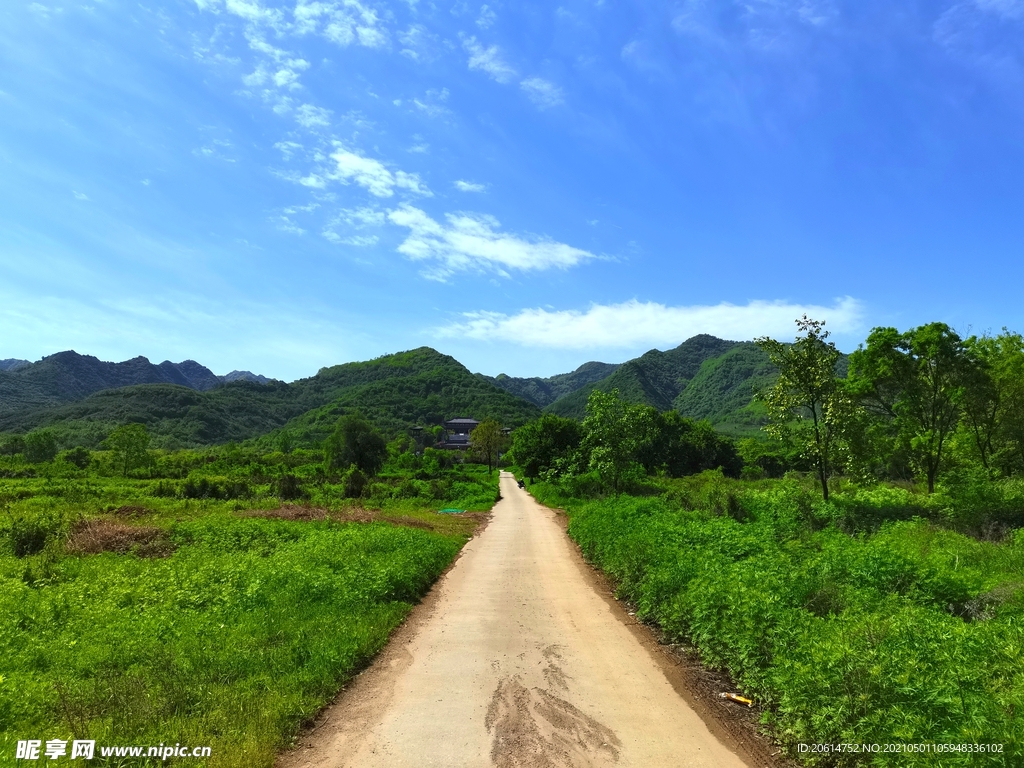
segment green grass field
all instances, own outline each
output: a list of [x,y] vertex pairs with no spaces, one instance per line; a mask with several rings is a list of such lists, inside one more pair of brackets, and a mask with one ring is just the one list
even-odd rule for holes
[[[497,476],[477,467],[459,467],[439,474],[442,499],[430,498],[431,484],[397,472],[378,478],[375,498],[346,501],[330,483],[310,484],[305,497],[285,504],[270,494],[273,483],[259,485],[260,471],[204,462],[211,495],[222,496],[245,474],[248,491],[234,498],[182,498],[185,480],[113,478],[96,472],[42,471],[38,477],[0,479],[0,765],[13,765],[18,739],[95,739],[98,745],[186,744],[213,748],[210,760],[187,760],[188,765],[270,766],[276,753],[384,645],[393,630],[456,555],[480,520],[480,515],[439,515],[442,505],[486,511],[496,498]],[[89,764],[121,765],[115,757]],[[198,488],[196,469],[187,475]],[[135,758],[123,764],[147,764]]]

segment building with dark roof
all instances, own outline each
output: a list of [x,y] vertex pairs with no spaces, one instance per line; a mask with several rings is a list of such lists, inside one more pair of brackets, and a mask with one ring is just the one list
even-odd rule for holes
[[460,417],[443,422],[445,432],[444,437],[440,447],[451,449],[465,449],[469,447],[470,439],[470,433],[478,426],[480,422],[472,418]]

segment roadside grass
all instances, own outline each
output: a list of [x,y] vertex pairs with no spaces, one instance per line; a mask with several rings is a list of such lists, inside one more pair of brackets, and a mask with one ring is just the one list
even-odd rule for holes
[[[181,498],[183,480],[113,478],[85,472],[65,477],[0,479],[0,765],[13,765],[17,739],[95,739],[98,745],[211,745],[212,757],[188,764],[236,767],[271,766],[276,752],[385,644],[390,634],[460,550],[496,497],[498,475],[460,467],[442,500],[393,494],[385,498],[342,499],[326,482],[310,488],[305,498],[284,502],[270,494],[273,485],[249,481],[247,495],[234,498]],[[436,510],[456,503],[477,514],[440,516]],[[224,489],[237,480],[227,475],[207,475],[211,487]],[[131,765],[160,764],[132,758]],[[94,764],[119,765],[115,757]]]
[[[792,756],[810,765],[835,766],[1020,766],[1024,761],[1024,531],[1011,531],[999,542],[978,540],[942,526],[949,510],[943,498],[926,499],[903,489],[846,487],[826,505],[798,480],[730,482],[713,472],[662,484],[660,495],[576,499],[554,483],[539,483],[529,488],[541,502],[567,509],[570,533],[588,559],[612,577],[620,597],[635,605],[638,617],[659,627],[670,640],[695,646],[705,664],[725,670],[762,709],[763,723]],[[799,744],[964,745],[945,752],[800,753]],[[990,744],[1002,745],[1000,753],[969,751]]]

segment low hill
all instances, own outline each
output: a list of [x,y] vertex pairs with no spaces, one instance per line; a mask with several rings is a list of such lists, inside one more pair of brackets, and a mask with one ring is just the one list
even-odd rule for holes
[[619,364],[612,364],[593,361],[584,364],[572,372],[544,378],[537,377],[521,378],[508,376],[503,373],[494,378],[479,374],[478,376],[499,387],[531,402],[540,407],[544,407],[567,395],[609,376],[618,368]]
[[358,410],[391,434],[415,425],[430,426],[457,415],[478,418],[496,418],[513,427],[541,414],[538,407],[478,378],[453,358],[425,347],[372,360],[322,369],[315,376],[292,383],[236,381],[205,391],[169,384],[146,384],[98,391],[77,402],[0,414],[0,432],[26,432],[43,426],[55,430],[62,448],[76,445],[97,446],[116,425],[132,422],[145,423],[154,437],[154,445],[167,448],[192,447],[258,438],[288,427],[299,444],[319,441],[333,426],[339,415]]

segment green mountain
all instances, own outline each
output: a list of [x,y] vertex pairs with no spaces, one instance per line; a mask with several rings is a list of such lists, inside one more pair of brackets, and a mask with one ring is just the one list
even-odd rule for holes
[[510,377],[503,373],[495,377],[489,377],[482,374],[476,374],[483,379],[501,388],[527,400],[540,407],[548,406],[557,400],[584,387],[607,377],[619,368],[619,364],[611,364],[592,361],[584,364],[571,373],[561,374],[545,378],[536,377],[524,378]]
[[358,410],[391,434],[415,425],[431,426],[451,417],[495,418],[512,427],[539,415],[540,408],[475,376],[453,358],[425,347],[364,362],[351,363],[323,369],[314,376],[291,383],[234,381],[204,392],[172,384],[145,384],[98,391],[76,402],[0,412],[0,432],[26,432],[43,426],[54,429],[62,446],[95,446],[117,425],[130,422],[146,423],[157,446],[172,448],[208,445],[261,437],[281,428],[290,430],[299,444],[321,440],[343,413]]
[[12,359],[0,361],[0,413],[61,404],[80,400],[95,392],[140,384],[173,384],[200,391],[212,390],[223,383],[239,380],[251,380],[267,383],[267,379],[245,371],[234,371],[226,376],[217,376],[207,368],[190,359],[176,364],[166,360],[158,365],[141,356],[120,363],[107,362],[71,351],[65,351],[48,356],[35,363]]
[[689,339],[678,347],[667,351],[652,350],[623,364],[605,378],[588,384],[554,401],[545,407],[546,411],[573,418],[583,418],[588,396],[592,390],[609,391],[617,388],[621,396],[628,401],[649,404],[663,411],[674,409],[686,416],[709,420],[721,431],[733,434],[745,434],[757,430],[766,421],[763,408],[753,401],[755,391],[773,382],[776,372],[767,357],[753,342],[729,341],[704,334]]

